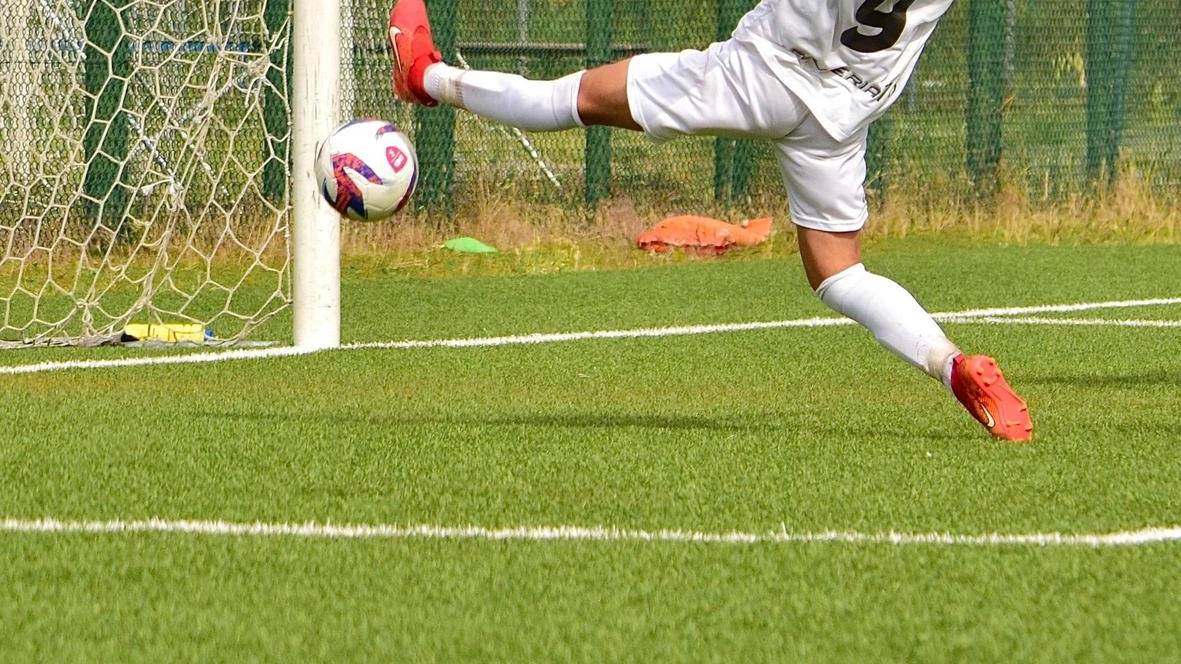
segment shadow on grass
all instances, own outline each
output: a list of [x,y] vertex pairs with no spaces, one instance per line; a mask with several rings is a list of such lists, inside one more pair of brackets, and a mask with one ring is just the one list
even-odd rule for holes
[[1023,377],[1020,382],[1024,384],[1064,385],[1068,386],[1128,389],[1142,388],[1148,386],[1164,386],[1181,387],[1181,371],[1168,371],[1159,370],[1130,374],[1095,375],[1067,374],[1033,375]]
[[360,424],[381,428],[404,426],[451,425],[469,427],[492,426],[517,427],[582,428],[618,429],[631,428],[658,430],[690,430],[740,432],[764,432],[791,428],[778,418],[741,420],[731,417],[714,418],[699,416],[655,415],[598,415],[590,413],[546,414],[531,414],[484,416],[476,414],[434,415],[406,414],[351,416],[347,413],[328,414],[320,412],[293,417],[288,413],[235,411],[203,412],[194,415],[201,418],[237,421],[290,421],[311,419],[342,424]]
[[[787,416],[782,413],[752,415],[747,417],[662,414],[524,413],[508,415],[391,413],[387,415],[311,412],[296,416],[286,413],[255,411],[203,411],[195,417],[238,422],[318,422],[347,427],[357,426],[385,430],[401,427],[451,427],[466,428],[489,427],[667,431],[754,435],[772,441],[800,440],[813,445],[845,445],[850,441],[876,441],[881,444],[920,440],[943,445],[963,440],[963,432],[955,428],[928,427],[923,425],[908,426],[904,421],[883,426],[841,421],[839,412],[819,421],[814,417]],[[981,430],[979,438],[986,443],[990,438]]]
[[782,423],[749,421],[728,417],[719,417],[632,414],[600,415],[589,413],[544,414],[540,413],[490,417],[464,416],[410,417],[399,420],[406,424],[447,424],[539,427],[609,429],[631,428],[655,430],[688,430],[746,432],[762,431],[782,427]]

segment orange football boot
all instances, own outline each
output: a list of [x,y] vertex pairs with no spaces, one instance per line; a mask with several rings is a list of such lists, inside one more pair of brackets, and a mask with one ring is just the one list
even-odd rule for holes
[[953,393],[969,412],[997,438],[1017,442],[1029,441],[1032,436],[1033,425],[1025,401],[1015,393],[1007,383],[993,358],[981,355],[967,357],[962,354],[954,358],[951,376],[951,385]]
[[393,63],[392,72],[392,86],[394,94],[405,102],[431,107],[436,106],[438,102],[430,97],[424,90],[423,81],[426,69],[432,64],[442,61],[441,53],[434,46],[427,10],[423,0],[395,0],[390,13],[388,28],[388,40],[391,50]]

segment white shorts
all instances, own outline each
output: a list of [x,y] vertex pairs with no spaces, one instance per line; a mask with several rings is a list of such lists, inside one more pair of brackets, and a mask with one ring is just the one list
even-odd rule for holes
[[662,141],[685,135],[707,135],[767,139],[774,144],[788,195],[792,221],[799,226],[834,232],[861,230],[869,216],[864,189],[867,126],[845,141],[837,141],[822,128],[804,103],[775,75],[756,51],[740,42],[728,41],[713,44],[706,51],[688,50],[678,53],[656,53],[633,56],[628,70],[627,93],[633,119],[654,139]]

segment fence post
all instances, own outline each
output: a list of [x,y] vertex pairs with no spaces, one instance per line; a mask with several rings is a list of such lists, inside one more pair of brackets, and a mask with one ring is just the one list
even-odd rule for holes
[[893,127],[893,119],[888,111],[887,114],[874,121],[869,127],[867,140],[866,163],[866,177],[865,188],[876,193],[878,203],[884,203],[888,192],[887,168],[889,151],[889,145]]
[[969,5],[968,62],[969,90],[967,126],[967,168],[977,195],[986,195],[994,192],[999,184],[999,167],[1002,151],[1003,119],[1003,105],[1006,92],[1005,52],[1006,14],[1008,4],[1003,0],[972,0]]
[[11,57],[7,62],[8,68],[6,79],[0,86],[0,103],[7,101],[9,111],[6,153],[0,163],[8,161],[18,182],[29,182],[32,178],[36,142],[34,129],[37,123],[36,96],[32,93],[43,84],[39,73],[40,66],[36,64],[33,55],[35,36],[31,33],[30,20],[33,15],[32,3],[18,2],[9,12],[8,20],[0,19],[0,43],[4,44]]
[[[588,208],[594,208],[610,194],[611,178],[611,139],[609,127],[588,127],[585,137],[585,200]],[[612,24],[613,0],[587,0],[586,48],[587,52],[586,65],[588,69],[608,63],[612,60]]]
[[[288,112],[285,100],[290,99],[292,57],[291,52],[292,39],[289,31],[284,50],[268,54],[273,58],[277,55],[283,59],[278,64],[272,60],[266,71],[267,82],[263,92],[263,116],[266,133],[266,140],[262,178],[263,195],[273,201],[283,200],[287,193],[287,168],[289,161],[288,143],[290,136]],[[268,37],[272,39],[288,25],[291,0],[266,0],[264,11],[264,20]]]
[[[415,109],[415,139],[421,176],[416,195],[417,209],[442,208],[449,214],[454,210],[454,201],[451,194],[454,181],[455,109],[446,104],[430,109],[419,107]],[[429,8],[434,43],[446,62],[456,62],[457,0],[431,0]]]
[[1110,185],[1115,182],[1124,127],[1129,77],[1133,58],[1136,5],[1136,0],[1120,0],[1117,7],[1117,16],[1115,17],[1112,50],[1113,61],[1107,139],[1104,151],[1107,181]]
[[1112,56],[1110,0],[1087,0],[1086,70],[1086,174],[1089,182],[1097,184],[1103,175],[1109,143],[1108,133],[1110,129],[1113,58]]
[[85,23],[84,80],[86,92],[86,128],[83,139],[85,154],[90,156],[85,173],[83,189],[96,222],[116,230],[120,238],[130,231],[122,225],[128,206],[128,190],[118,182],[128,154],[128,120],[120,108],[130,71],[128,43],[123,37],[119,13],[127,6],[128,0],[93,0]]
[[[753,159],[753,144],[750,140],[719,137],[715,139],[715,152],[714,199],[728,207],[738,200],[747,197],[749,193]],[[752,6],[751,0],[717,0],[716,40],[721,41],[728,39],[740,19]]]

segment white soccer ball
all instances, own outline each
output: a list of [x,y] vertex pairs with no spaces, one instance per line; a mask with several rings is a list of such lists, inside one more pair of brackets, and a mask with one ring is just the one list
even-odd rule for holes
[[336,129],[319,145],[315,162],[315,173],[322,195],[340,214],[354,220],[373,221],[388,218],[397,212],[408,202],[416,186],[418,167],[415,150],[408,137],[391,123],[382,120],[365,118],[347,122]]

